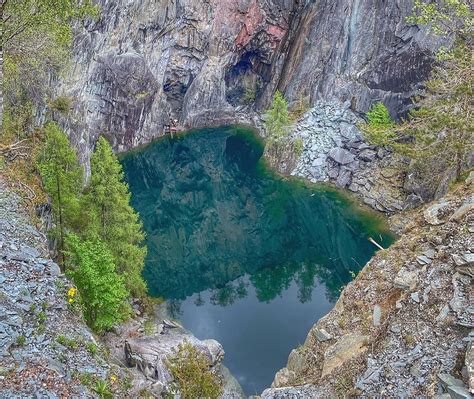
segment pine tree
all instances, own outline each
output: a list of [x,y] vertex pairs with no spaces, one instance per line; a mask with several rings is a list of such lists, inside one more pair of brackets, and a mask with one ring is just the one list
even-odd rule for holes
[[113,255],[117,268],[117,272],[125,277],[126,286],[132,295],[143,296],[146,292],[146,285],[141,275],[144,264],[144,260],[146,253],[146,248],[140,245],[144,239],[144,235],[139,217],[130,205],[130,195],[127,184],[123,181],[124,177],[122,167],[113,153],[110,144],[101,136],[96,144],[96,148],[91,158],[91,174],[90,183],[87,188],[83,208],[88,211],[89,227],[85,233],[86,237],[90,238],[99,237],[105,244]]
[[51,200],[52,211],[56,226],[53,232],[58,238],[58,250],[61,252],[64,248],[64,240],[67,229],[70,229],[77,225],[79,210],[79,198],[83,183],[83,176],[82,169],[78,164],[76,154],[74,150],[70,145],[69,141],[65,133],[54,123],[48,123],[45,128],[45,142],[38,158],[37,165],[43,182],[44,188]]
[[397,125],[387,120],[380,105],[376,105],[368,114],[369,124],[360,126],[369,140],[377,145],[389,145],[398,153],[411,158],[410,173],[416,175],[433,194],[443,179],[451,174],[457,179],[461,177],[463,168],[471,166],[470,156],[474,147],[474,125],[472,112],[473,80],[472,46],[473,42],[473,14],[467,0],[460,0],[444,2],[425,2],[417,0],[414,3],[414,14],[408,18],[409,22],[429,26],[429,30],[436,35],[454,35],[457,39],[454,48],[449,50],[442,48],[438,54],[438,64],[434,67],[429,80],[425,83],[426,89],[423,97],[415,99],[416,109],[410,113],[407,120]]
[[109,329],[115,324],[126,319],[129,314],[129,306],[126,301],[128,293],[125,287],[124,277],[117,274],[115,270],[114,258],[104,243],[99,240],[81,242],[77,235],[71,234],[67,237],[68,254],[71,265],[68,274],[77,286],[86,321],[92,329],[99,332]]
[[276,91],[272,106],[267,112],[266,116],[267,118],[265,124],[269,137],[270,141],[277,142],[284,138],[288,133],[288,128],[290,121],[288,109],[288,105],[286,101],[281,92]]

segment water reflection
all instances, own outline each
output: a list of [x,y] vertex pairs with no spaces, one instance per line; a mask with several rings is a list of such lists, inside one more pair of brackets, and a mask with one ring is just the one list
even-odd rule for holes
[[[148,255],[144,274],[148,282],[151,294],[167,298],[172,315],[179,319],[199,337],[221,339],[227,352],[225,362],[234,374],[239,375],[246,391],[252,394],[270,383],[272,374],[283,365],[289,350],[301,341],[312,323],[330,309],[344,284],[348,283],[373,254],[374,248],[367,238],[371,235],[387,247],[392,240],[381,220],[356,208],[339,193],[326,187],[308,185],[298,180],[277,177],[267,170],[261,160],[263,145],[248,128],[224,127],[215,129],[206,129],[160,141],[125,156],[122,161],[132,194],[132,203],[142,217],[147,235]],[[296,324],[291,330],[284,324],[289,317]],[[242,353],[242,344],[249,347],[247,359]],[[245,334],[236,335],[236,330],[242,332],[242,325],[246,326]],[[271,354],[263,351],[272,342]],[[260,364],[254,365],[257,354]],[[270,330],[273,339],[267,338]]]

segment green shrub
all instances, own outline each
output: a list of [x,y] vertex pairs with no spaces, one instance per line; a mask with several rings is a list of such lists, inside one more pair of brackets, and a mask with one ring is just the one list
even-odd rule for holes
[[243,98],[243,102],[246,104],[250,104],[254,102],[256,98],[256,90],[253,88],[247,88],[244,93]]
[[304,145],[302,139],[300,138],[296,138],[293,143],[293,149],[296,156],[297,157],[299,158],[302,154],[304,149]]
[[107,382],[103,380],[97,380],[93,386],[92,389],[98,394],[100,398],[112,398],[113,396],[112,392],[110,391],[109,386]]
[[373,105],[371,109],[367,112],[367,116],[368,122],[371,127],[384,128],[389,128],[394,125],[394,121],[393,121],[387,108],[384,104],[379,102]]
[[64,96],[60,96],[49,102],[50,109],[54,111],[58,111],[61,113],[66,114],[71,110],[72,104],[72,99],[69,97]]
[[268,139],[272,142],[277,142],[286,137],[289,131],[290,120],[289,115],[287,102],[281,92],[276,91],[275,96],[273,100],[272,107],[267,111],[266,116],[265,126],[268,133]]
[[85,346],[88,352],[92,354],[92,355],[96,355],[98,352],[98,346],[93,342],[87,342],[86,341]]
[[208,358],[191,344],[187,341],[179,345],[178,349],[173,356],[166,359],[165,364],[174,380],[171,385],[172,393],[176,394],[179,393],[183,399],[206,398],[219,398],[222,392],[222,382],[219,375],[210,370],[210,362]]
[[98,332],[109,329],[115,324],[126,319],[130,312],[129,306],[126,300],[129,294],[125,288],[124,277],[116,273],[113,257],[106,246],[98,238],[94,241],[85,241],[81,242],[77,236],[72,234],[67,237],[68,252],[71,270],[67,273],[72,278],[80,293],[80,302],[84,311],[85,318],[90,327]]

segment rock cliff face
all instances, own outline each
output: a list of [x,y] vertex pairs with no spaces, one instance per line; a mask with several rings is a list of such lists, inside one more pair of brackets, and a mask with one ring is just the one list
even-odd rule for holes
[[99,134],[106,134],[117,151],[126,150],[164,134],[169,129],[194,127],[240,121],[252,122],[252,111],[264,109],[269,103],[276,88],[280,89],[291,103],[302,96],[309,96],[312,103],[319,99],[349,101],[354,112],[366,111],[374,100],[384,100],[394,114],[403,113],[409,106],[409,99],[416,91],[419,83],[427,77],[432,61],[432,52],[440,45],[415,26],[409,26],[404,22],[412,7],[412,0],[381,1],[377,0],[317,0],[311,1],[289,0],[97,0],[103,12],[100,19],[77,28],[74,45],[75,59],[71,74],[61,81],[58,94],[71,96],[75,102],[74,111],[63,122],[68,128],[83,160],[87,163],[89,150]]

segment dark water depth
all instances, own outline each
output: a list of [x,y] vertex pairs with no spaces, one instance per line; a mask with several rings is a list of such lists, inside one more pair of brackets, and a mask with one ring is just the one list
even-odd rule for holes
[[311,326],[332,308],[342,287],[349,282],[374,253],[375,248],[368,240],[369,235],[387,247],[394,239],[381,219],[356,207],[342,194],[328,187],[307,184],[299,180],[279,177],[268,171],[262,161],[263,145],[248,128],[232,126],[195,131],[172,138],[166,138],[123,156],[122,162],[132,195],[132,204],[141,215],[147,235],[148,255],[144,272],[151,294],[168,299],[171,314],[199,338],[213,338],[222,343],[226,352],[224,363],[238,379],[247,394],[259,393],[271,384],[275,372],[285,366],[290,350],[303,343]]

